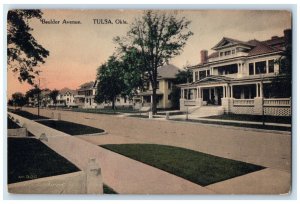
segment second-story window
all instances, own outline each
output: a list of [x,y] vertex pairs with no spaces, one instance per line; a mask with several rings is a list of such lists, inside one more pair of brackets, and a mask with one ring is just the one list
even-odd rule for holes
[[168,89],[170,90],[172,87],[172,82],[170,81],[168,81]]
[[256,62],[255,65],[255,74],[262,74],[266,73],[266,61],[262,61],[260,62]]
[[159,81],[157,81],[156,84],[156,89],[159,89]]
[[249,75],[254,75],[254,65],[255,64],[251,63],[249,65]]
[[232,50],[232,54],[235,54],[235,50]]
[[200,80],[206,77],[206,71],[201,71],[200,70],[199,75]]
[[206,76],[210,76],[210,70],[207,70],[207,72]]
[[231,54],[231,51],[225,51],[225,56],[227,56]]
[[274,73],[274,60],[269,60],[268,63],[268,72],[270,73]]

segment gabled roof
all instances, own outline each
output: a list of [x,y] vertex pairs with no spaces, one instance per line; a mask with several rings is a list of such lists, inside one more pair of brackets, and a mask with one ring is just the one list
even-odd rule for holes
[[252,56],[261,54],[265,54],[278,51],[282,51],[280,49],[273,47],[270,46],[265,43],[257,41],[256,43],[258,44],[254,47],[254,48],[249,51],[248,56]]
[[158,68],[158,78],[161,79],[171,79],[176,78],[176,74],[181,70],[179,68],[171,64],[168,64],[164,66]]
[[254,46],[250,44],[249,43],[234,39],[226,37],[223,37],[221,41],[215,45],[212,49],[215,50],[217,50],[224,47],[227,47],[235,45],[244,45],[250,47]]
[[91,81],[86,83],[85,83],[81,85],[80,84],[80,88],[76,91],[80,91],[89,90],[95,88],[96,84],[96,81]]
[[62,89],[58,92],[62,95],[64,95],[68,93],[73,94],[73,95],[76,94],[76,91],[68,88],[66,87]]

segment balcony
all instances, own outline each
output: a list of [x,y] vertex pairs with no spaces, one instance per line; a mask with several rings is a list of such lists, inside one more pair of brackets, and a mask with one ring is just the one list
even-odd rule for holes
[[245,52],[238,52],[235,54],[228,55],[224,56],[221,56],[213,58],[208,59],[208,62],[214,62],[222,60],[234,58],[239,57],[247,56],[249,54]]

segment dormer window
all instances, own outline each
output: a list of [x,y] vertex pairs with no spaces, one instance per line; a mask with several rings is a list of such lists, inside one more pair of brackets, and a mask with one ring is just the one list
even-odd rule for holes
[[232,50],[232,54],[235,54],[235,50]]
[[225,51],[225,56],[227,56],[231,54],[231,51]]
[[223,56],[223,52],[220,52],[220,57],[222,57]]

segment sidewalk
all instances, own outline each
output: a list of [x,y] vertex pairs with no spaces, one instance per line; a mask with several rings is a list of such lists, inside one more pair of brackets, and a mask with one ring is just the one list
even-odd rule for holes
[[[54,147],[54,150],[61,154],[80,168],[84,169],[89,158],[95,157],[100,163],[104,183],[111,187],[120,194],[213,194],[213,191],[198,185],[179,177],[153,167],[131,159],[87,142],[76,137],[61,132],[14,114],[10,113],[14,118],[16,118],[22,123],[26,122],[27,129],[35,135],[46,134],[48,138],[57,138],[61,140],[60,144]],[[64,145],[72,145],[70,142],[75,140],[80,140],[82,148],[78,149],[74,149],[74,152],[64,152]],[[46,141],[43,142],[47,145]]]

